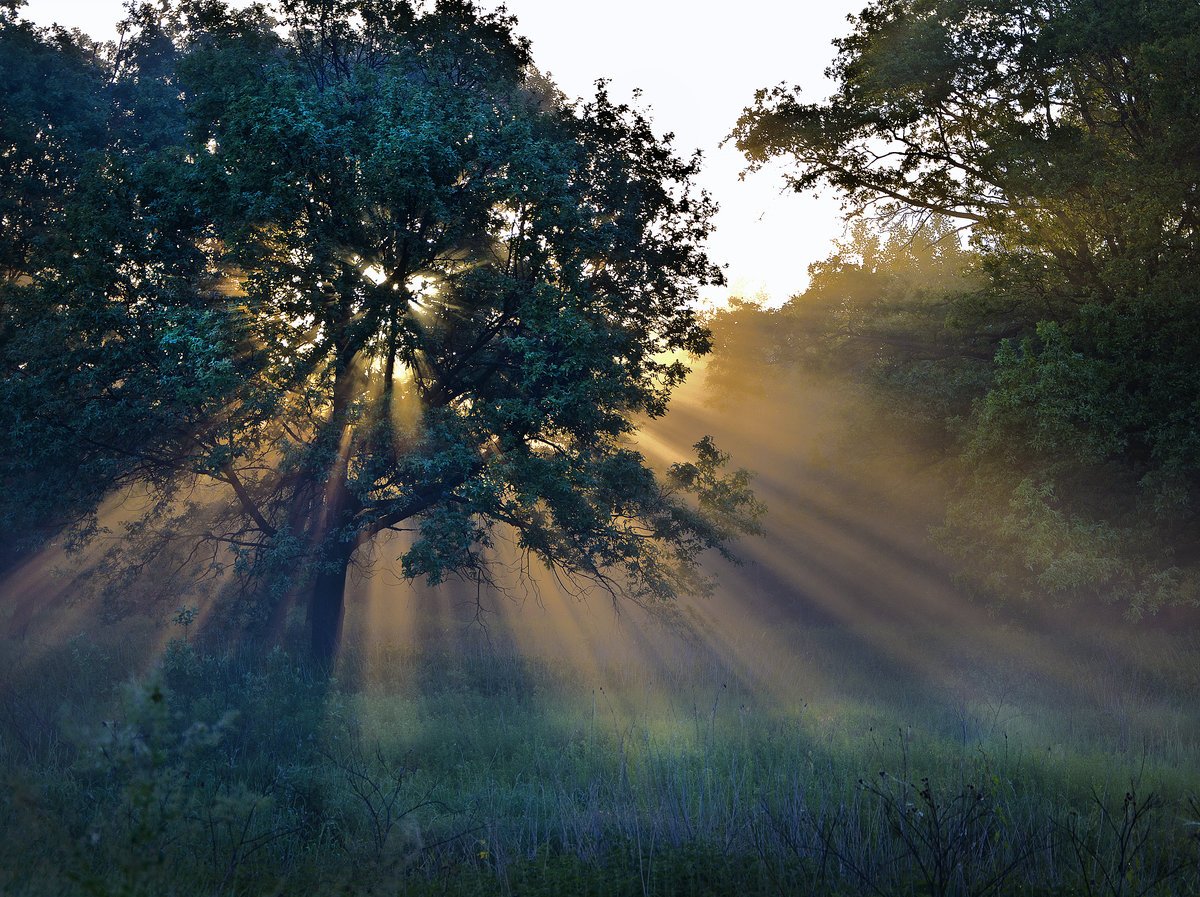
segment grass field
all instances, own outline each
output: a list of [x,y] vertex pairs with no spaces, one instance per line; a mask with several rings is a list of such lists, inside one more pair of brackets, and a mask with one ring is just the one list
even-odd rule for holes
[[310,675],[280,650],[257,660],[203,653],[180,640],[148,671],[134,658],[83,637],[34,659],[7,644],[0,738],[0,889],[6,894],[809,894],[1190,894],[1200,888],[1200,726],[1195,699],[1198,647],[1193,637],[1140,631],[1118,656],[1102,651],[1076,674],[1102,698],[1091,705],[1016,668],[966,671],[987,683],[932,692],[864,660],[845,630],[809,628],[796,652],[830,673],[826,686],[791,704],[725,680],[725,669],[697,666],[657,678],[630,665],[587,676],[554,669],[484,645],[453,654],[378,647],[372,657],[348,658],[342,680]]

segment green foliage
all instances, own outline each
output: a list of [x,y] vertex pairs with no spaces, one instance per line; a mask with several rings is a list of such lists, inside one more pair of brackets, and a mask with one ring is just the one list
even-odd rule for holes
[[0,272],[0,430],[1,524],[6,535],[6,550],[40,542],[68,524],[82,537],[95,530],[95,505],[113,486],[141,479],[162,482],[175,458],[238,386],[244,365],[223,350],[237,339],[236,323],[210,299],[204,279],[205,260],[198,246],[203,228],[182,193],[186,182],[178,166],[184,124],[178,91],[169,88],[174,49],[143,10],[135,11],[120,53],[112,58],[76,33],[34,28],[13,18],[2,21],[4,159],[12,170],[3,177],[4,258]]
[[[794,187],[805,190],[825,181],[843,192],[853,213],[873,214],[894,232],[897,223],[943,215],[969,226],[976,284],[971,288],[924,287],[925,321],[912,314],[916,304],[876,286],[881,303],[865,307],[868,331],[899,327],[911,349],[883,360],[888,380],[911,395],[914,407],[950,423],[963,442],[963,488],[942,532],[944,543],[973,564],[994,596],[1013,594],[1059,601],[1097,595],[1119,602],[1135,617],[1170,603],[1197,603],[1195,517],[1200,470],[1194,465],[1196,374],[1195,268],[1200,255],[1197,135],[1199,11],[1185,1],[1013,4],[970,0],[880,0],[853,18],[830,71],[839,87],[827,103],[804,104],[790,88],[761,91],[733,134],[754,167],[780,155],[795,160]],[[954,357],[978,361],[951,366],[941,360]],[[833,284],[851,296],[853,284]]]
[[[1052,309],[1080,292],[1111,297],[1137,289],[1194,251],[1196,104],[1196,7],[1188,1],[1013,4],[976,0],[881,0],[851,19],[852,32],[836,42],[838,54],[829,72],[839,87],[827,104],[801,104],[795,89],[762,90],[733,133],[753,165],[783,154],[799,163],[794,186],[803,190],[825,181],[842,190],[856,209],[882,204],[886,214],[942,214],[975,224],[974,239],[996,254],[998,263],[1034,277],[1017,300]],[[1049,277],[1024,263],[1054,269]]]
[[1195,548],[1187,531],[1195,513],[1196,479],[1190,411],[1196,404],[1194,311],[1185,299],[1145,300],[1135,305],[1084,307],[1070,325],[1048,323],[1038,326],[1035,336],[997,353],[994,388],[977,406],[966,457],[996,476],[997,466],[1028,470],[1034,475],[1013,491],[1010,506],[1024,505],[1029,514],[1029,541],[1023,550],[1046,551],[1044,559],[1027,558],[1028,568],[1055,577],[1056,554],[1070,567],[1071,538],[1064,541],[1061,551],[1049,551],[1034,519],[1069,521],[1096,574],[1051,590],[1058,595],[1103,584],[1110,595],[1128,602],[1129,612],[1139,615],[1167,604],[1196,601]]

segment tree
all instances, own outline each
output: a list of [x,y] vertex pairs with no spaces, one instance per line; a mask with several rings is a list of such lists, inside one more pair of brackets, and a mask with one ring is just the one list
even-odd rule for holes
[[993,356],[988,383],[969,395],[974,411],[961,431],[967,475],[946,533],[964,555],[988,551],[989,578],[996,590],[1063,599],[1096,593],[1126,601],[1130,614],[1200,598],[1200,544],[1194,524],[1200,485],[1189,422],[1197,406],[1195,266],[1200,259],[1200,87],[1200,8],[1191,0],[1002,2],[998,0],[878,0],[853,19],[829,72],[838,85],[828,103],[804,104],[792,88],[761,91],[733,132],[753,167],[779,156],[794,159],[797,190],[827,183],[844,192],[849,211],[883,220],[949,216],[968,229],[987,281],[948,306],[945,320],[983,337],[970,345]]
[[839,53],[827,73],[839,86],[827,103],[802,104],[796,88],[761,90],[733,133],[753,167],[779,155],[794,159],[799,169],[790,179],[798,191],[826,182],[843,192],[853,214],[875,209],[884,216],[938,214],[965,222],[979,245],[1004,261],[1022,289],[1037,281],[1036,314],[1059,313],[1056,292],[1069,304],[1083,295],[1108,298],[1145,285],[1166,264],[1178,264],[1178,244],[1194,242],[1200,196],[1196,178],[1197,46],[1200,11],[1190,0],[1010,2],[1006,0],[879,0],[851,19],[852,33],[834,43]]
[[[708,351],[708,336],[692,309],[698,287],[721,277],[702,249],[714,206],[692,183],[699,159],[679,159],[637,110],[611,101],[602,84],[593,101],[571,106],[536,72],[511,18],[447,0],[425,11],[404,0],[283,0],[274,15],[197,0],[139,21],[132,42],[145,45],[167,35],[173,55],[168,80],[185,118],[170,177],[154,186],[173,207],[198,216],[194,226],[169,231],[197,259],[187,287],[204,299],[213,327],[182,326],[184,354],[209,366],[191,407],[207,414],[131,450],[140,482],[156,489],[156,520],[138,522],[136,531],[208,544],[207,563],[253,574],[277,596],[302,592],[307,603],[313,653],[328,662],[338,646],[347,570],[386,531],[409,533],[402,569],[410,577],[489,576],[487,554],[497,527],[510,528],[520,548],[557,570],[640,599],[662,598],[699,584],[698,555],[755,526],[758,509],[744,472],[722,473],[728,459],[705,438],[694,461],[657,476],[628,442],[639,419],[659,416],[688,370],[681,357]],[[200,483],[219,485],[220,500],[187,501]],[[161,287],[155,283],[143,300],[156,305]]]

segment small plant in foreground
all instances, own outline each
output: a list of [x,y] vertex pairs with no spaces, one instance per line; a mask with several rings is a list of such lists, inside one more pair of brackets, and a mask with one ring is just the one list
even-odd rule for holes
[[1183,873],[1194,862],[1180,857],[1164,858],[1151,842],[1152,834],[1160,828],[1154,824],[1164,807],[1164,800],[1153,792],[1139,798],[1135,782],[1125,794],[1119,808],[1114,808],[1104,796],[1093,790],[1091,799],[1097,812],[1093,820],[1087,820],[1077,813],[1071,813],[1060,827],[1066,844],[1077,865],[1084,894],[1088,897],[1138,897],[1155,892]]

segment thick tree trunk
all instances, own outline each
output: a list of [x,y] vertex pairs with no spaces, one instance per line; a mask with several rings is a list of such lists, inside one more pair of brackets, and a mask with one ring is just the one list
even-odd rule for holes
[[[319,559],[308,600],[308,622],[310,630],[310,648],[313,662],[330,669],[335,661],[340,644],[344,606],[344,595],[349,565],[355,549],[354,544],[344,540],[345,534],[341,532],[353,503],[347,483],[349,447],[343,444],[350,436],[346,422],[346,416],[356,384],[347,359],[339,362],[334,384],[331,420],[333,426],[327,435],[339,451],[326,478],[324,497],[314,531],[317,538]],[[339,350],[339,356],[351,357],[349,351]]]
[[354,544],[345,541],[341,528],[344,524],[350,500],[346,476],[347,472],[345,458],[339,458],[331,472],[317,530],[324,544],[319,548],[319,558],[309,597],[308,614],[312,659],[321,666],[331,667],[335,660],[340,643],[344,605],[344,595],[349,565],[355,549]]
[[310,648],[313,661],[325,667],[331,667],[335,661],[340,643],[343,618],[345,589],[352,550],[338,550],[324,561],[313,583],[309,597],[308,616],[310,631]]

